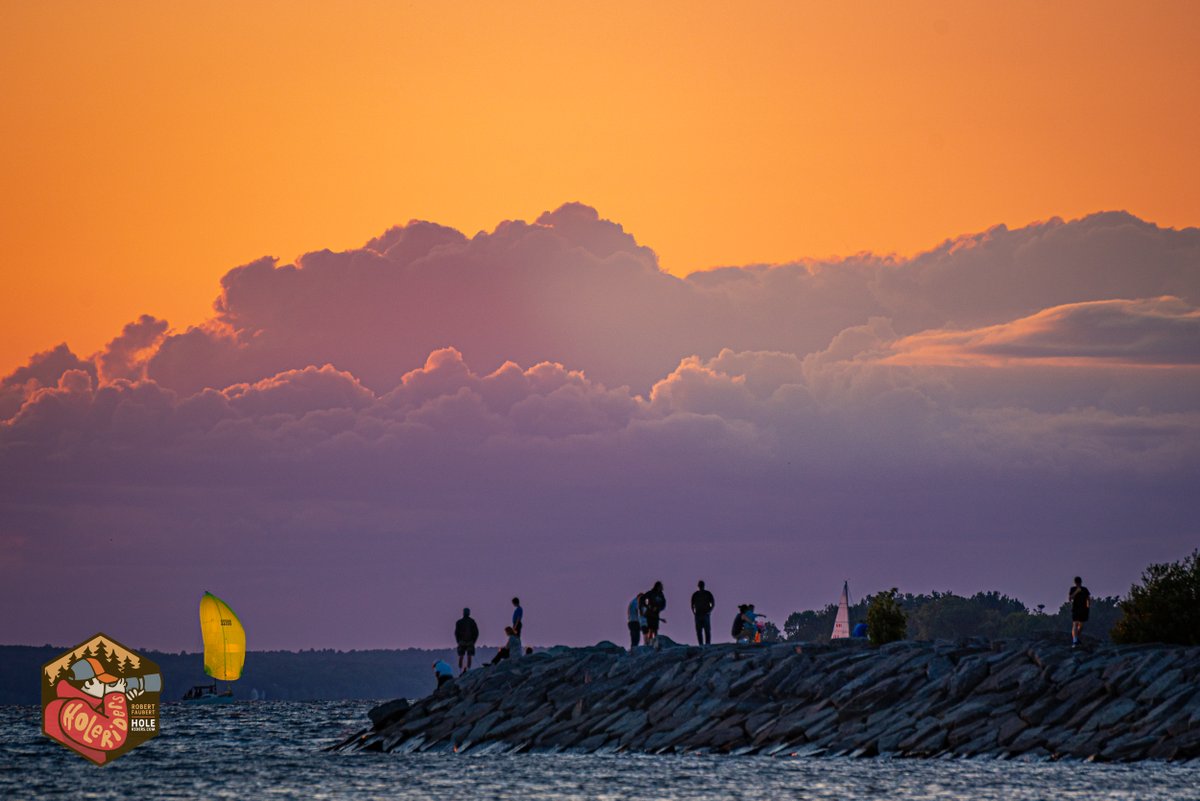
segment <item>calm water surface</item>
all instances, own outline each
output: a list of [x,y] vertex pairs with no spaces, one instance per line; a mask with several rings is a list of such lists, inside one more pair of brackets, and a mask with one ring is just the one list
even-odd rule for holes
[[0,707],[0,722],[6,735],[0,743],[0,799],[239,799],[250,798],[381,799],[789,799],[1037,799],[1103,801],[1107,799],[1200,799],[1200,764],[1141,763],[1130,765],[972,760],[869,760],[706,756],[446,755],[327,754],[319,750],[364,725],[369,702],[251,702],[202,707],[168,704],[163,706],[160,736],[105,767],[97,767],[42,735],[38,707]]

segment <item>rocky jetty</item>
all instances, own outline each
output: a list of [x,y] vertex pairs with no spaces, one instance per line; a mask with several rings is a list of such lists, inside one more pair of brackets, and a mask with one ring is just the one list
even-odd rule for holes
[[1113,760],[1190,759],[1200,756],[1200,648],[1161,646],[1094,646],[1082,651],[1051,642],[903,641],[876,648],[862,642],[661,648],[631,655],[611,642],[581,649],[562,648],[472,671],[414,703],[398,700],[371,710],[372,725],[334,748],[379,751],[691,752],[928,757],[946,755]]

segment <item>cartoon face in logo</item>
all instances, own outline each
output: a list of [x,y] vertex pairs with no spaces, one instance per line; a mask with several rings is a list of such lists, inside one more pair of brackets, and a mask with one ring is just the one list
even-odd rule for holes
[[159,730],[159,697],[162,685],[157,665],[103,634],[97,635],[67,651],[43,667],[41,676],[43,716],[43,730],[47,735],[97,764],[105,764],[157,735]]

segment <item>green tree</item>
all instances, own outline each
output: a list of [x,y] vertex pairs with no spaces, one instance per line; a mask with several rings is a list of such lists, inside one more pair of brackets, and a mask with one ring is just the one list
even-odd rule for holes
[[880,645],[905,638],[907,631],[907,618],[896,597],[897,587],[887,591],[878,593],[871,598],[867,611],[868,636],[873,644]]
[[1200,645],[1200,549],[1179,562],[1149,565],[1143,573],[1141,585],[1133,584],[1127,597],[1119,603],[1123,614],[1112,630],[1112,639],[1119,643],[1138,643],[1157,642],[1190,645]]
[[[783,628],[784,640],[811,642],[829,640],[832,632],[838,607],[836,604],[830,604],[819,610],[796,611],[787,617]],[[849,607],[851,626],[856,621],[864,620],[867,608],[866,600],[860,600]]]
[[821,610],[809,610],[794,612],[787,618],[784,624],[784,634],[789,641],[811,641],[828,638],[832,629],[837,609],[836,605],[829,605]]

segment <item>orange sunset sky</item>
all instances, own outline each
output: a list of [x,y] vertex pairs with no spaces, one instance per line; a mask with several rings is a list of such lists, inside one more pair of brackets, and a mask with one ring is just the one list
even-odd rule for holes
[[960,2],[914,3],[372,3],[364,2],[134,3],[0,3],[0,182],[0,240],[4,246],[0,374],[64,340],[79,354],[90,354],[142,312],[165,318],[177,329],[203,321],[225,270],[266,254],[289,260],[310,249],[355,247],[394,224],[421,217],[474,233],[509,217],[529,219],[570,199],[592,204],[658,252],[663,267],[676,275],[716,266],[876,251],[910,254],[956,234],[1120,207],[1166,227],[1200,224],[1200,48],[1200,3]]

